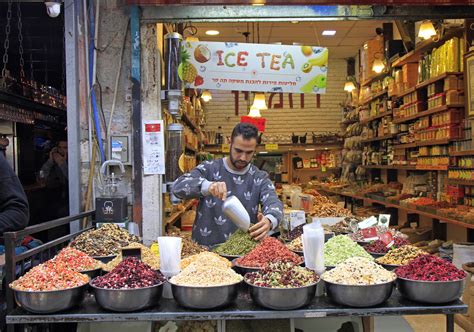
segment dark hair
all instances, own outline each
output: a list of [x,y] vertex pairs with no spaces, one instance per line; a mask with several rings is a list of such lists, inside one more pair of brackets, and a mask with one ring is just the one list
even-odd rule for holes
[[238,123],[234,128],[231,135],[231,140],[233,141],[235,137],[239,136],[243,136],[244,139],[249,140],[253,138],[257,140],[258,138],[258,130],[253,124],[247,123]]

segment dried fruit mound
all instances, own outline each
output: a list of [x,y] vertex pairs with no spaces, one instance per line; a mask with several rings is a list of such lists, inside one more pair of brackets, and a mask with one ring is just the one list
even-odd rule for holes
[[451,263],[441,258],[431,255],[422,255],[415,259],[405,266],[398,267],[395,271],[398,277],[414,280],[425,281],[454,281],[463,279],[467,276],[464,271],[457,268]]
[[288,262],[278,262],[276,263],[271,263],[263,270],[246,274],[245,279],[248,283],[256,286],[274,288],[295,288],[308,286],[316,283],[319,279],[318,275],[313,271],[303,267],[298,266]]
[[291,262],[295,264],[299,264],[303,262],[303,258],[292,252],[283,244],[277,239],[272,237],[271,237],[267,237],[258,245],[250,252],[246,255],[236,260],[236,263],[242,266],[247,267],[265,268],[270,262]]
[[57,264],[65,264],[69,268],[79,272],[97,269],[103,267],[103,263],[78,250],[71,247],[66,247],[59,252],[53,259]]
[[[389,252],[391,248],[388,248],[382,241],[378,240],[372,242],[365,246],[364,247],[367,252],[372,253],[377,253],[382,254],[387,253]],[[392,248],[399,248],[405,245],[409,245],[411,243],[407,240],[402,238],[396,237],[393,239],[394,243]]]
[[149,266],[145,264],[135,257],[129,257],[125,259],[110,272],[103,276],[99,276],[92,281],[92,285],[99,288],[112,289],[132,289],[150,287],[161,283],[165,281],[165,277],[159,272],[154,270]]

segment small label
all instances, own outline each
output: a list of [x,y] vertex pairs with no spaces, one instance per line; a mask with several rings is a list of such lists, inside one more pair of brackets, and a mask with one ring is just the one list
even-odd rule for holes
[[388,231],[380,235],[379,239],[385,244],[387,248],[391,248],[394,244],[394,241],[393,236],[390,231]]
[[229,153],[230,151],[230,145],[228,144],[222,144],[221,149],[222,152],[225,153]]
[[369,227],[371,228],[366,228],[361,230],[361,232],[365,240],[369,240],[378,239],[377,233],[377,229],[374,227]]
[[270,144],[265,144],[265,150],[268,151],[277,151],[279,147],[278,144],[272,143],[268,143]]
[[326,312],[305,312],[304,315],[305,318],[315,318],[326,317]]

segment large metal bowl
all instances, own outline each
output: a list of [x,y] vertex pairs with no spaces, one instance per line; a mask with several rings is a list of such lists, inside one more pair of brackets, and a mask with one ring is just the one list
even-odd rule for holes
[[83,301],[88,284],[84,284],[84,285],[63,290],[45,291],[24,291],[12,289],[14,293],[15,300],[18,305],[28,311],[40,314],[49,314],[58,312],[69,309],[79,304]]
[[105,264],[106,264],[114,259],[117,255],[112,255],[108,256],[93,256],[91,257],[97,260],[100,261]]
[[455,281],[427,281],[411,280],[399,277],[397,280],[397,287],[402,296],[413,301],[434,304],[438,304],[451,302],[460,298],[463,292],[466,278]]
[[248,267],[242,266],[236,263],[237,258],[233,260],[232,259],[232,264],[237,273],[241,274],[243,276],[247,273],[252,272],[256,272],[262,270],[262,268],[256,267]]
[[374,259],[382,257],[387,254],[385,253],[377,253],[366,250]]
[[98,288],[90,283],[90,285],[93,290],[97,302],[102,308],[113,311],[120,312],[131,312],[141,310],[157,304],[162,295],[163,289],[163,283],[158,284],[150,287],[130,289],[110,289]]
[[212,309],[226,306],[234,302],[238,294],[238,289],[241,282],[228,285],[220,286],[200,287],[196,287],[177,285],[170,282],[174,299],[175,299],[178,304],[184,307],[192,309]]
[[80,271],[79,272],[88,276],[91,280],[98,276],[100,276],[102,273],[102,268],[100,267],[95,269],[90,270],[86,270]]
[[331,283],[323,279],[325,283],[327,295],[330,299],[339,304],[351,307],[370,307],[378,305],[386,301],[391,296],[393,288],[395,284],[393,280],[387,283],[372,285],[347,285]]
[[399,265],[387,264],[380,263],[376,262],[387,270],[389,271],[393,271],[397,268],[403,265]]
[[315,295],[317,284],[317,282],[311,285],[297,288],[273,288],[256,286],[244,280],[250,289],[251,296],[254,302],[263,307],[275,310],[292,310],[300,308],[307,305],[311,302]]

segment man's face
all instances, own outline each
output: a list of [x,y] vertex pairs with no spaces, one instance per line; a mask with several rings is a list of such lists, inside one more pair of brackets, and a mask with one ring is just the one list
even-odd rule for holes
[[67,157],[68,153],[68,146],[66,141],[60,141],[58,144],[57,150],[59,154],[64,157]]
[[248,139],[244,139],[242,135],[240,135],[235,137],[232,141],[230,148],[230,159],[233,166],[237,169],[243,169],[248,166],[251,161],[256,150],[257,144],[257,140],[254,138]]

